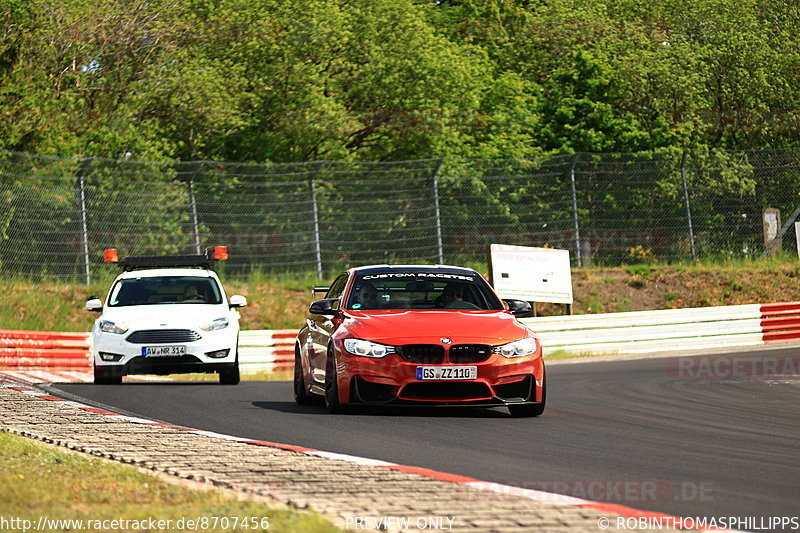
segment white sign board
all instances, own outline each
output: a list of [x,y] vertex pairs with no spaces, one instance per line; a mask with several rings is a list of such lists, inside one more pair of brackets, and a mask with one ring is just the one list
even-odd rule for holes
[[796,222],[794,223],[798,253],[799,257],[800,255],[800,222]]
[[573,303],[570,262],[568,250],[493,244],[490,247],[490,257],[493,287],[501,298],[516,299],[534,302]]

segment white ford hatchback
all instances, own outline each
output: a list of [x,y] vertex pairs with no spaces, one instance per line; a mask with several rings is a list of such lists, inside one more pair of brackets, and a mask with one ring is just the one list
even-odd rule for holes
[[218,373],[221,384],[237,384],[240,379],[238,358],[239,314],[237,308],[245,306],[247,302],[243,296],[235,295],[228,299],[216,273],[212,270],[213,260],[203,255],[190,256],[130,257],[120,263],[124,270],[113,282],[104,303],[94,297],[87,301],[85,309],[100,313],[92,331],[92,355],[94,366],[94,382],[100,384],[119,384],[123,376],[133,374]]

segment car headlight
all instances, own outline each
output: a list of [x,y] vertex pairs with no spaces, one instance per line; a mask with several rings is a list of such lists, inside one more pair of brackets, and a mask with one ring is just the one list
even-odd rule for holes
[[118,334],[123,334],[128,331],[128,327],[121,324],[117,324],[111,321],[106,320],[102,320],[99,325],[99,329],[104,332]]
[[389,354],[395,353],[394,347],[359,339],[351,339],[344,339],[344,346],[347,351],[352,354],[365,357],[377,358],[381,358]]
[[513,358],[531,355],[537,351],[537,342],[535,338],[526,338],[495,347],[492,352],[500,354],[507,358]]
[[230,323],[228,319],[229,318],[221,317],[203,325],[200,327],[202,330],[210,332],[224,329],[228,327]]

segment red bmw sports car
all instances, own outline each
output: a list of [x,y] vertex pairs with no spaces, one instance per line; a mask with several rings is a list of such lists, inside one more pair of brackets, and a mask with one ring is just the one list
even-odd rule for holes
[[471,269],[448,266],[399,266],[377,265],[352,269],[340,275],[327,290],[326,297],[311,304],[306,324],[298,334],[295,347],[294,393],[297,404],[307,404],[322,401],[330,412],[337,412],[346,404],[399,404],[507,406],[512,416],[538,416],[544,411],[546,394],[545,371],[539,339],[514,316],[531,312],[528,302],[500,299],[481,275]]

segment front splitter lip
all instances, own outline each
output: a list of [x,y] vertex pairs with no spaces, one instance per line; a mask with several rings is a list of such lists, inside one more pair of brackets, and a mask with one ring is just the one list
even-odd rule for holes
[[484,408],[503,407],[511,405],[539,405],[541,402],[527,400],[519,401],[508,401],[498,398],[494,398],[490,400],[411,400],[395,398],[386,402],[365,401],[358,399],[346,405],[359,406],[388,407],[393,408],[411,407],[426,408]]

